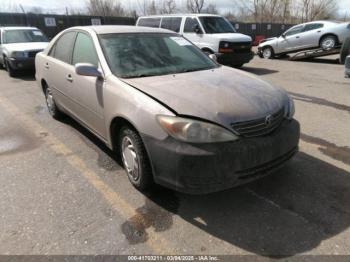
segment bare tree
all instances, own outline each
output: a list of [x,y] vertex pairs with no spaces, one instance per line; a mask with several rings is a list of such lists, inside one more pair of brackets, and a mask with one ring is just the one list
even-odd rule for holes
[[171,14],[175,12],[176,12],[176,7],[177,9],[176,5],[175,0],[163,0],[162,2],[162,6],[161,13],[164,14]]
[[87,8],[89,15],[108,16],[125,16],[126,12],[122,6],[119,0],[88,0],[86,3]]
[[155,2],[155,0],[152,0],[150,4],[146,6],[147,13],[145,14],[150,15],[156,15],[158,12]]
[[41,7],[33,6],[35,7],[31,7],[28,12],[28,13],[37,14],[41,14],[43,13],[43,9]]
[[215,4],[209,4],[207,8],[205,8],[204,12],[210,14],[219,14],[219,12]]
[[240,17],[244,16],[244,21],[251,21],[261,23],[267,22],[272,23],[288,23],[286,22],[297,23],[311,21],[319,19],[330,19],[336,16],[337,10],[337,0],[267,0],[238,0],[241,15]]
[[205,1],[206,0],[187,0],[187,10],[193,13],[201,13],[204,7]]
[[0,12],[19,12],[19,8],[18,5],[17,5],[12,2],[8,0],[7,1],[5,0],[1,0],[0,3]]

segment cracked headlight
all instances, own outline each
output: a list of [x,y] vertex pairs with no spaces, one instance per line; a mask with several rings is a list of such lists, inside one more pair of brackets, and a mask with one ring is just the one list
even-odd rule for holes
[[178,140],[193,143],[207,143],[222,142],[233,141],[238,139],[238,137],[230,131],[224,128],[217,125],[201,121],[185,118],[170,116],[158,115],[157,118],[158,122],[165,131],[171,136]]

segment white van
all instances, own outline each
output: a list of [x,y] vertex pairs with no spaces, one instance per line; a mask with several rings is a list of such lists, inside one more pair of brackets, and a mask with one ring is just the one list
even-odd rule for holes
[[186,15],[165,15],[140,17],[137,21],[136,26],[142,26],[169,29],[182,35],[203,50],[206,54],[216,54],[218,58],[218,62],[227,65],[239,67],[248,62],[255,56],[251,49],[252,47],[252,37],[238,33],[228,20],[223,17],[218,15],[202,14],[188,14]]

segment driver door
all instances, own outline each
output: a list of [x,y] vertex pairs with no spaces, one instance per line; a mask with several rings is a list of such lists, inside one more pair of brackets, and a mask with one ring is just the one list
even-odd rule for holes
[[183,36],[189,40],[193,43],[198,47],[201,48],[205,47],[204,43],[203,42],[203,36],[204,38],[203,30],[197,18],[195,17],[187,17],[185,21],[184,27],[183,30]]
[[278,39],[279,53],[294,51],[298,50],[302,48],[301,35],[304,27],[303,25],[299,25],[294,27],[293,27],[287,31]]

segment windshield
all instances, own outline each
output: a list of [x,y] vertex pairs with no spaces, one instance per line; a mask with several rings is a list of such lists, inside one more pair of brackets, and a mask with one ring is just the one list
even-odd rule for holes
[[4,44],[15,43],[40,42],[48,42],[48,40],[44,34],[39,30],[18,29],[15,30],[6,30],[4,33]]
[[199,18],[207,34],[226,33],[234,33],[236,32],[234,28],[225,18],[221,17],[201,17]]
[[131,78],[171,74],[211,69],[218,65],[209,58],[196,47],[184,38],[174,34],[133,33],[135,34],[112,34],[100,35],[101,44],[106,58],[113,73],[118,76],[124,78]]

